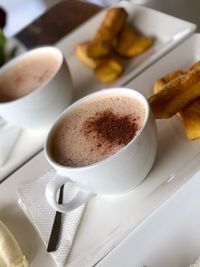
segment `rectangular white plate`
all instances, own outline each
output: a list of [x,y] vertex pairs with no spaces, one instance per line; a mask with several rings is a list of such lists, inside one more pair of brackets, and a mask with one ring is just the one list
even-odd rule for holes
[[[119,86],[132,78],[176,45],[181,42],[195,31],[196,27],[194,24],[185,21],[144,7],[133,4],[133,1],[121,1],[120,5],[124,6],[129,13],[129,19],[143,34],[154,36],[156,39],[154,46],[145,53],[130,61],[122,78],[113,83],[108,85],[104,85],[98,82],[90,70],[79,62],[74,55],[74,48],[76,44],[88,39],[91,39],[94,33],[102,21],[105,11],[102,12],[85,23],[76,30],[62,39],[62,40],[55,45],[62,50],[69,65],[73,80],[74,86],[74,100],[92,91],[94,91],[104,87]],[[46,134],[46,133],[30,131],[23,131],[14,148],[7,162],[0,170],[0,180],[13,171],[41,149],[42,149]]]
[[[130,193],[117,196],[99,196],[91,200],[88,205],[74,243],[68,263],[68,267],[91,267],[131,233],[151,214],[195,174],[200,169],[200,140],[192,142],[187,141],[181,123],[178,118],[158,122],[159,142],[159,147],[157,159],[153,168],[149,175],[142,184]],[[49,168],[43,152],[42,152],[12,176],[0,185],[0,215],[8,224],[17,236],[21,244],[25,244],[23,247],[27,255],[31,260],[32,266],[47,266],[52,267],[54,266],[45,252],[44,246],[17,204],[17,200],[16,189],[19,184],[25,183],[36,178],[45,172]],[[152,86],[155,80],[175,69],[187,69],[192,63],[200,58],[200,35],[196,34],[168,54],[127,85],[127,87],[136,88],[148,96],[152,93]],[[33,248],[31,244],[30,240],[34,240],[38,245],[40,249]],[[26,236],[21,230],[21,225],[28,230]]]
[[57,45],[63,52],[70,69],[76,93],[75,98],[82,96],[89,92],[107,87],[119,86],[130,80],[155,61],[185,39],[195,31],[196,27],[194,24],[168,15],[145,7],[134,4],[134,1],[120,1],[119,6],[124,6],[129,14],[129,22],[135,26],[142,33],[149,36],[153,36],[155,39],[154,45],[146,52],[132,59],[127,61],[127,65],[125,69],[125,72],[120,79],[108,85],[103,84],[98,81],[91,70],[80,62],[75,56],[74,51],[76,45],[80,43],[91,39],[103,20],[106,11],[104,10],[83,24],[77,29],[62,39]]
[[[195,186],[195,182],[192,190],[192,184],[186,187],[187,197],[181,198],[175,208],[171,203],[169,214],[161,210],[154,222],[152,217],[150,224],[155,228],[151,233],[151,226],[144,226],[137,232],[135,237],[133,232],[128,239],[107,257],[99,266],[119,267],[124,266],[128,267],[131,266],[137,267],[145,265],[155,267],[161,266],[182,267],[188,266],[189,262],[194,261],[195,257],[200,256],[200,238],[198,233],[200,224],[200,202],[199,195],[200,185],[198,179]],[[158,121],[159,146],[157,160],[151,173],[139,188],[135,189],[140,191],[140,195],[148,196],[143,203],[148,210],[154,202],[154,208],[160,204],[177,189],[183,184],[196,172],[200,169],[200,140],[192,141],[187,141],[181,121],[176,116],[172,119]],[[152,94],[152,87],[155,81],[173,70],[187,70],[192,64],[200,59],[200,34],[195,34],[186,41],[156,63],[129,84],[127,86],[138,90],[148,97]],[[139,240],[137,235],[142,231]],[[198,172],[197,179],[200,176],[200,172]],[[130,249],[125,249],[127,245]]]
[[189,267],[200,255],[200,237],[199,233],[200,225],[200,172],[199,172],[178,191],[162,206],[134,231],[115,249],[96,266],[101,267],[141,267],[145,266],[152,267]]

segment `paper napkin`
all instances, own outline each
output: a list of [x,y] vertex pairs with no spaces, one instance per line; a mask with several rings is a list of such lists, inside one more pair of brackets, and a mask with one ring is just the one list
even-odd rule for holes
[[[52,170],[47,173],[36,180],[30,183],[23,185],[18,188],[19,203],[21,207],[29,219],[32,224],[37,230],[45,245],[47,247],[48,242],[54,219],[55,214],[55,210],[50,207],[45,198],[45,189],[48,182],[55,173],[56,171]],[[50,253],[57,265],[61,267],[66,265],[67,259],[69,254],[79,225],[85,208],[85,204],[71,212],[63,215],[62,225],[61,230],[61,236],[58,248],[55,252]],[[68,201],[75,195],[77,191],[77,187],[73,185],[65,185],[64,192],[64,201]]]
[[8,159],[11,152],[21,132],[21,129],[8,123],[1,118],[0,119],[0,168],[5,164]]

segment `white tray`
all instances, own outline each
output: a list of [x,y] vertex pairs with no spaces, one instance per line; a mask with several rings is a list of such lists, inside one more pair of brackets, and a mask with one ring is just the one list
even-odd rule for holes
[[[135,76],[145,68],[151,64],[165,53],[181,42],[194,32],[196,28],[194,24],[144,7],[135,5],[132,1],[121,1],[120,5],[125,7],[129,13],[130,22],[133,22],[136,27],[144,33],[155,37],[156,41],[153,47],[145,53],[130,61],[122,78],[109,85],[104,85],[98,82],[90,70],[79,62],[74,55],[74,48],[76,44],[91,38],[102,20],[105,13],[104,11],[89,20],[57,43],[56,46],[62,50],[69,65],[73,80],[74,86],[74,100],[92,91],[94,91],[104,87],[116,86],[116,87],[121,85]],[[5,165],[0,170],[0,180],[9,175],[13,171],[41,149],[45,140],[46,133],[41,131],[34,132],[25,130],[17,141],[9,158]]]
[[[195,257],[200,256],[200,238],[198,234],[200,223],[200,204],[199,196],[200,184],[197,180],[200,176],[200,148],[200,140],[192,141],[187,141],[184,132],[183,125],[179,119],[176,117],[172,119],[158,121],[159,143],[159,148],[157,160],[152,171],[145,181],[135,191],[140,201],[138,208],[149,212],[154,210],[187,181],[191,178],[194,173],[198,172],[194,181],[186,187],[187,196],[184,198],[177,199],[177,207],[172,206],[175,201],[168,205],[169,207],[168,213],[164,213],[167,207],[161,209],[154,222],[153,218],[143,226],[136,232],[133,231],[139,222],[138,218],[138,211],[129,215],[128,220],[134,222],[135,227],[133,227],[129,238],[125,241],[102,262],[99,267],[107,266],[112,267],[132,266],[137,267],[145,265],[154,267],[163,266],[180,267],[185,267],[194,261]],[[129,84],[128,87],[137,89],[147,96],[152,94],[152,86],[154,81],[174,70],[186,70],[195,62],[200,59],[200,34],[195,34],[182,44],[152,66]],[[153,232],[150,231],[154,228]]]
[[[68,267],[91,267],[107,254],[134,230],[142,222],[195,174],[200,167],[199,163],[200,159],[200,140],[192,142],[187,141],[185,137],[182,125],[178,118],[168,120],[158,123],[159,137],[159,146],[158,157],[152,170],[143,183],[130,193],[114,197],[108,197],[99,196],[89,202],[69,258]],[[1,216],[8,224],[16,235],[23,247],[29,259],[31,259],[32,267],[41,266],[46,266],[53,267],[54,265],[46,253],[41,241],[22,212],[17,204],[17,198],[16,189],[18,185],[34,179],[44,173],[50,168],[42,152],[36,157],[8,179],[0,185],[0,212]],[[153,65],[130,83],[126,86],[132,88],[136,88],[142,92],[147,96],[151,94],[151,88],[154,81],[169,72],[177,68],[184,69],[188,67],[195,61],[200,59],[200,34],[195,34],[173,51]],[[32,239],[38,246],[32,247]],[[21,229],[27,229],[26,234]],[[135,266],[132,259],[131,266]]]
[[200,225],[200,198],[199,194],[200,190],[200,172],[199,172],[188,182],[163,205],[159,209],[134,231],[115,249],[96,266],[101,267],[141,267],[145,266],[152,267],[189,267],[200,255],[200,237],[199,233]]
[[195,31],[196,27],[194,24],[145,7],[134,4],[134,1],[122,1],[117,5],[125,7],[129,15],[129,22],[134,25],[138,30],[147,35],[154,36],[155,38],[155,43],[148,51],[139,56],[127,61],[127,65],[125,69],[125,72],[122,77],[115,82],[108,85],[103,84],[98,81],[91,70],[80,62],[74,55],[74,51],[76,44],[92,39],[95,33],[102,21],[106,11],[104,10],[83,24],[77,29],[62,39],[57,45],[63,52],[71,72],[75,89],[75,98],[78,98],[92,91],[107,87],[112,87],[116,85],[121,85],[130,80],[155,61],[185,39]]

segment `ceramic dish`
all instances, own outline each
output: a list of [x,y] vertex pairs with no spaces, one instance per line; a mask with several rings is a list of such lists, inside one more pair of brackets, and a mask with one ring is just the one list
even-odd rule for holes
[[200,172],[199,172],[178,191],[158,210],[134,231],[115,249],[96,266],[101,267],[141,267],[145,266],[152,267],[188,267],[198,259],[200,255],[200,238],[199,234],[200,220],[200,203],[199,199],[200,183]]
[[[181,121],[177,117],[167,120],[158,122],[159,144],[159,148],[157,158],[153,168],[148,176],[143,183],[130,193],[112,197],[99,196],[90,201],[88,205],[74,243],[67,266],[74,267],[89,267],[94,265],[104,257],[108,254],[108,260],[110,255],[108,253],[113,250],[115,256],[118,252],[119,244],[137,229],[142,223],[191,178],[199,170],[200,152],[200,139],[193,142],[187,141]],[[5,222],[7,222],[19,239],[20,243],[26,244],[26,254],[28,258],[34,257],[31,262],[32,266],[54,266],[45,252],[45,249],[39,237],[32,228],[30,221],[27,219],[17,204],[17,198],[16,189],[19,185],[35,179],[46,172],[50,168],[42,152],[1,184],[0,189],[0,213]],[[137,89],[147,96],[152,95],[152,86],[155,80],[175,69],[187,69],[192,63],[200,58],[200,35],[196,34],[191,37],[157,62],[132,81],[125,86]],[[151,260],[150,247],[148,247],[150,241],[145,238],[145,230],[143,235],[146,250],[137,250],[140,255],[135,256],[135,263],[134,260],[134,251],[130,249],[127,267],[131,266],[142,267],[140,264],[145,264],[150,267],[155,261]],[[186,263],[193,262],[198,255],[197,248],[187,259]],[[28,235],[21,234],[21,222],[23,222],[23,229],[27,229]],[[33,248],[30,243],[31,239],[38,244],[39,249]],[[150,253],[144,259],[143,253]],[[161,260],[159,263],[155,267],[161,267]],[[194,239],[198,237],[194,230]],[[180,265],[171,265],[174,267],[183,267]],[[180,207],[175,212],[180,214]],[[187,203],[187,199],[185,199],[184,208]],[[179,231],[180,235],[185,233]],[[134,243],[137,245],[137,239]],[[161,259],[162,253],[158,259]]]
[[[159,142],[157,160],[151,172],[147,178],[135,191],[135,200],[139,203],[136,212],[132,211],[127,220],[132,223],[132,231],[129,232],[130,236],[119,246],[98,266],[101,267],[107,266],[111,267],[132,266],[137,267],[145,265],[157,267],[160,266],[185,267],[194,261],[199,256],[200,240],[197,235],[200,224],[199,207],[199,183],[200,139],[193,141],[188,141],[185,135],[183,125],[176,115],[173,119],[157,121],[158,128]],[[195,34],[152,66],[131,82],[128,86],[138,90],[148,97],[152,94],[152,87],[155,81],[164,76],[171,71],[178,70],[187,70],[192,64],[200,59],[200,34]],[[141,226],[139,231],[135,230],[139,225],[138,214],[142,210],[150,214],[154,211],[185,183],[192,178],[196,172],[194,181],[185,185],[185,198],[181,196],[167,204],[159,211],[158,215],[153,216],[145,226]],[[171,203],[177,203],[177,207],[176,205]]]
[[130,60],[127,60],[125,71],[121,78],[108,85],[103,84],[98,81],[91,70],[80,62],[75,56],[74,51],[75,47],[77,44],[91,39],[101,23],[104,17],[106,11],[104,10],[83,24],[73,32],[62,39],[57,45],[63,52],[71,72],[76,93],[75,98],[79,98],[87,93],[103,88],[108,87],[120,86],[133,78],[150,65],[194,32],[196,28],[194,24],[145,7],[134,4],[134,1],[122,1],[117,5],[124,7],[127,11],[129,15],[129,22],[145,35],[153,36],[155,39],[154,45],[144,53]]

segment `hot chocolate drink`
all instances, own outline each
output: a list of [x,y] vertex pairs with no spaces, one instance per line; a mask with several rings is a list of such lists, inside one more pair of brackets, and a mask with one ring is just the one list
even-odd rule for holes
[[14,100],[27,95],[47,82],[58,70],[61,63],[61,59],[54,53],[52,53],[45,51],[34,53],[22,58],[15,63],[14,61],[12,64],[8,63],[1,71],[0,78],[0,102],[6,102]]
[[144,124],[145,117],[146,113],[145,108],[139,100],[133,96],[120,93],[116,94],[109,94],[100,96],[87,101],[71,111],[58,123],[52,134],[50,142],[50,149],[52,157],[61,165],[72,167],[77,167],[90,165],[100,161],[116,153],[130,142],[140,131]]

